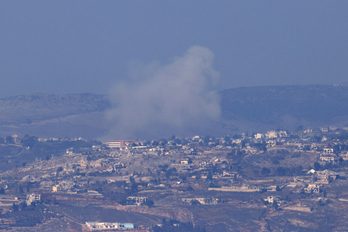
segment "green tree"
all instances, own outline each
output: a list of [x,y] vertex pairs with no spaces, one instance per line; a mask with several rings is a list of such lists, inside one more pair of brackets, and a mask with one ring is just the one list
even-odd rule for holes
[[338,161],[340,162],[338,163],[342,163],[343,162],[343,158],[341,156]]
[[177,172],[176,168],[171,168],[167,170],[165,175],[166,177],[167,178],[168,178],[173,175],[175,175],[173,174]]
[[25,147],[30,147],[30,148],[34,147],[34,145],[38,142],[37,137],[33,136],[25,135],[25,136],[21,141],[21,142],[24,148]]
[[12,206],[13,211],[18,211],[19,209],[18,205],[14,203],[13,204],[13,208]]
[[154,201],[150,199],[148,199],[144,204],[150,208],[152,208],[154,205]]
[[269,168],[264,167],[263,169],[262,167],[261,174],[264,176],[266,176],[270,174],[271,172]]
[[14,140],[12,136],[7,136],[6,139],[6,143],[9,144],[14,144]]
[[138,191],[138,184],[137,183],[133,183],[131,186],[131,190],[134,192]]
[[26,202],[21,202],[18,206],[19,209],[22,210],[26,209],[27,206]]
[[63,172],[63,168],[62,167],[58,167],[56,171],[56,175],[57,177],[62,170]]
[[281,176],[287,175],[286,174],[286,169],[282,167],[279,167],[275,170],[275,174]]
[[207,180],[211,181],[213,177],[213,175],[210,171],[207,176]]
[[317,162],[315,162],[314,165],[314,169],[317,171],[321,169],[321,165]]
[[278,204],[274,199],[272,206],[274,209],[278,209]]

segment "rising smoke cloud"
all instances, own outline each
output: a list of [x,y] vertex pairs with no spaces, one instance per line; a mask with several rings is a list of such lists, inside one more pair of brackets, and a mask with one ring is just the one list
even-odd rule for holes
[[115,87],[110,95],[113,103],[113,108],[107,112],[107,119],[115,123],[110,131],[109,138],[119,139],[138,138],[148,139],[153,138],[167,138],[172,135],[187,136],[202,133],[207,133],[207,125],[220,117],[220,107],[218,94],[214,90],[220,74],[213,69],[212,64],[214,56],[212,52],[207,48],[199,46],[193,46],[187,50],[183,56],[175,58],[171,64],[163,65],[153,64],[141,67],[134,68],[133,77],[131,83],[123,83],[119,84]]

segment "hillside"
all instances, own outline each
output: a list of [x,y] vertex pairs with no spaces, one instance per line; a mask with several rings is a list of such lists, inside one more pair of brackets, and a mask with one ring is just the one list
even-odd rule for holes
[[[226,124],[233,124],[241,130],[247,130],[251,131],[273,129],[278,127],[288,129],[294,129],[300,125],[314,127],[334,125],[344,126],[348,120],[348,88],[345,86],[319,85],[311,85],[303,86],[297,85],[295,86],[272,86],[252,87],[238,88],[221,91],[221,99],[222,115],[223,119]],[[250,125],[254,126],[251,129]]]
[[110,105],[108,98],[104,95],[88,94],[71,94],[63,95],[43,94],[39,93],[37,94],[32,94],[16,96],[0,99],[0,135],[15,133],[20,134],[32,134],[51,137],[68,137],[83,136],[87,138],[94,138],[105,133],[107,127],[103,125],[103,119],[104,112]]
[[[236,88],[220,91],[222,115],[221,120],[213,125],[207,125],[211,135],[222,135],[248,131],[252,132],[263,131],[279,128],[294,130],[300,125],[307,127],[315,127],[335,125],[340,126],[348,126],[348,87],[344,86],[318,85],[312,85],[298,86],[269,86]],[[106,120],[105,112],[111,105],[107,95],[83,94],[54,95],[50,94],[30,94],[0,99],[0,137],[15,133],[20,135],[29,134],[50,137],[81,137],[92,139],[107,135],[111,123]]]

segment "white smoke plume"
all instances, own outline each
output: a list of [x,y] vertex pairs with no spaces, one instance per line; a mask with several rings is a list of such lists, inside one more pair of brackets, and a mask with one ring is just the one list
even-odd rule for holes
[[219,78],[219,73],[212,68],[212,64],[214,56],[212,52],[207,48],[199,46],[193,46],[181,57],[175,58],[173,62],[167,65],[162,66],[153,64],[140,68],[135,68],[136,78],[133,78],[131,83],[126,83],[118,84],[113,90],[111,94],[112,103],[114,107],[107,112],[107,118],[115,123],[110,132],[108,138],[119,139],[140,138],[144,139],[155,138],[168,138],[172,135],[185,136],[189,136],[201,133],[209,133],[206,130],[208,124],[218,119],[220,115],[220,107],[218,94],[214,90]]

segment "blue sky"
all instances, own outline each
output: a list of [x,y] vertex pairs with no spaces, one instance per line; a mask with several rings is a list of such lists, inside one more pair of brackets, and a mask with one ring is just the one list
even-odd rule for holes
[[189,48],[196,45],[208,48],[214,55],[213,69],[220,73],[220,81],[217,88],[222,89],[244,86],[302,84],[340,84],[347,81],[348,65],[348,1],[212,1],[151,1],[9,1],[1,1],[0,15],[0,97],[36,92],[55,93],[108,93],[117,83],[135,81],[129,77],[135,62],[146,65],[156,62],[162,65],[171,64],[176,57],[182,57]]

